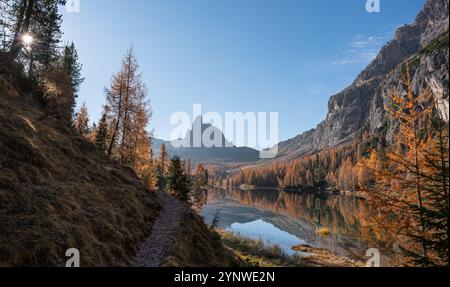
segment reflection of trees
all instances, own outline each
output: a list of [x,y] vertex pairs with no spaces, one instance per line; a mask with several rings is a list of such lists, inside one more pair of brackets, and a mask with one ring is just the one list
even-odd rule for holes
[[[379,237],[375,236],[371,227],[363,220],[372,213],[367,207],[364,201],[353,197],[341,195],[320,195],[308,193],[293,193],[281,192],[274,190],[263,190],[245,191],[233,188],[225,190],[220,189],[209,192],[209,203],[228,201],[234,201],[246,206],[268,211],[278,215],[289,217],[300,222],[305,221],[317,227],[326,227],[333,233],[332,238],[317,238],[314,240],[319,240],[324,248],[338,252],[340,248],[360,259],[364,259],[365,251],[358,248],[378,247],[382,253],[383,261],[387,266],[395,265],[395,253],[392,252],[392,246],[381,244],[391,237],[389,234],[383,234],[384,240],[381,241]],[[303,234],[303,238],[309,235]]]
[[273,213],[307,221],[317,226],[323,226],[328,228],[335,234],[340,234],[350,236],[361,236],[360,224],[358,216],[360,211],[358,200],[345,196],[319,196],[307,193],[298,194],[267,190],[245,191],[237,189],[228,189],[226,190],[218,190],[210,193],[211,201],[218,201],[225,198],[237,201],[245,205],[259,208],[273,212]]

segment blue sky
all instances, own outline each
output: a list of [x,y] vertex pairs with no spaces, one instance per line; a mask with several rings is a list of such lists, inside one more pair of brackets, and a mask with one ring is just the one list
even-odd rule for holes
[[203,112],[279,112],[279,139],[285,140],[314,127],[326,117],[328,98],[351,83],[385,43],[392,38],[396,27],[413,21],[426,0],[381,0],[381,13],[366,13],[364,0],[123,0],[80,0],[80,13],[64,13],[64,41],[75,41],[83,67],[83,75],[86,79],[81,88],[79,103],[86,102],[92,119],[98,120],[105,99],[104,88],[109,84],[112,74],[118,71],[123,56],[130,44],[134,46],[154,112],[153,120],[150,128],[154,129],[156,137],[168,139],[173,127],[169,121],[172,113],[180,111],[192,113],[192,104],[202,104]]

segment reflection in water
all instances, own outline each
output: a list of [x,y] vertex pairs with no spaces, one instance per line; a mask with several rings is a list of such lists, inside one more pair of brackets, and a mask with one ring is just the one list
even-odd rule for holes
[[307,243],[303,240],[301,240],[297,237],[276,227],[275,226],[260,219],[252,222],[243,224],[239,223],[233,223],[227,230],[244,236],[250,238],[258,240],[259,239],[263,239],[266,244],[271,245],[276,244],[282,248],[287,254],[292,254],[296,253],[291,249],[293,245],[294,246],[303,244]]
[[[377,246],[369,245],[362,235],[368,233],[361,226],[359,219],[361,202],[352,197],[340,195],[333,196],[319,195],[308,193],[290,193],[273,190],[264,190],[244,191],[237,189],[214,189],[208,193],[208,204],[203,208],[202,213],[208,223],[212,221],[217,211],[219,218],[219,227],[246,235],[253,238],[259,238],[269,243],[276,243],[290,254],[291,247],[300,244],[308,244],[316,247],[328,249],[338,255],[363,260],[367,249]],[[319,236],[316,231],[320,227],[327,227],[331,232],[330,236]],[[387,258],[383,258],[384,264],[389,265]]]

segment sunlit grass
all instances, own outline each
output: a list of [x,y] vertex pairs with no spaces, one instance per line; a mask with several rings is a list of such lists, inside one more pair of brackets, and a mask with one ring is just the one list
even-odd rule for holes
[[322,228],[318,228],[316,231],[316,234],[322,236],[327,236],[331,235],[331,232],[329,228],[325,227],[320,227]]
[[222,230],[217,230],[221,237],[224,245],[233,252],[242,265],[253,267],[301,267],[305,265],[301,256],[297,254],[291,255],[287,254],[278,244],[266,244],[262,239],[253,239],[234,233]]

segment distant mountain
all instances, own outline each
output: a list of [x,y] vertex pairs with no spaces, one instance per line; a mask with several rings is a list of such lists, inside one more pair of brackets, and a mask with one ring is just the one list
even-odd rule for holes
[[448,120],[449,99],[448,95],[449,81],[448,67],[449,49],[448,40],[449,18],[448,10],[449,6],[449,0],[428,0],[416,18],[415,22],[410,25],[405,25],[396,31],[395,38],[384,46],[376,57],[351,85],[333,97],[329,101],[328,114],[325,120],[314,129],[279,144],[279,154],[278,159],[290,159],[314,152],[326,147],[331,147],[347,143],[359,135],[362,130],[368,130],[372,135],[382,128],[387,129],[386,142],[394,142],[396,125],[391,123],[386,116],[385,105],[389,96],[389,91],[395,90],[400,91],[402,90],[398,83],[401,83],[400,73],[408,60],[413,87],[416,92],[427,85],[433,89],[436,105],[443,118]]
[[[327,148],[349,143],[364,131],[368,131],[373,135],[382,129],[386,130],[386,141],[390,143],[394,142],[397,127],[395,123],[391,123],[386,115],[385,105],[388,103],[389,93],[394,90],[402,92],[400,73],[408,63],[414,91],[418,91],[426,86],[431,88],[435,97],[435,102],[442,117],[448,121],[449,115],[449,75],[448,71],[449,59],[448,37],[449,23],[449,0],[428,0],[417,16],[413,24],[400,27],[396,32],[394,38],[383,47],[376,57],[359,75],[352,84],[341,92],[331,97],[329,101],[327,117],[316,128],[301,134],[278,145],[278,156],[273,160],[285,160],[294,159]],[[194,161],[237,162],[259,163],[259,152],[249,148],[207,148],[203,146],[196,148],[176,148],[170,143],[154,139],[154,151],[158,154],[160,143],[166,143],[170,155],[178,155],[184,158],[190,158]],[[202,132],[212,126],[201,123]],[[220,133],[222,143],[226,143],[225,137]],[[192,136],[193,129],[185,136]]]
[[[178,156],[184,159],[189,159],[193,162],[231,163],[231,162],[242,163],[253,163],[259,160],[259,151],[248,147],[237,147],[227,140],[221,131],[216,127],[210,124],[203,123],[201,117],[197,118],[192,127],[187,133],[185,138],[172,141],[165,141],[157,138],[153,139],[153,150],[154,154],[159,154],[161,143],[166,145],[169,156]],[[205,131],[210,136],[210,140],[219,144],[207,148],[204,143],[199,140],[197,143],[194,139],[194,136],[201,135],[205,135]],[[183,147],[179,147],[182,143],[186,143]]]

